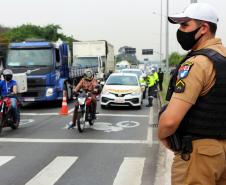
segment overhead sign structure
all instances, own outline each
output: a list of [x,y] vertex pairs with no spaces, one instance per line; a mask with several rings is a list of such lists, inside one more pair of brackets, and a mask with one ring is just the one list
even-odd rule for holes
[[136,48],[131,48],[127,47],[129,48],[125,48],[125,54],[136,54]]
[[142,49],[142,55],[153,55],[153,49]]

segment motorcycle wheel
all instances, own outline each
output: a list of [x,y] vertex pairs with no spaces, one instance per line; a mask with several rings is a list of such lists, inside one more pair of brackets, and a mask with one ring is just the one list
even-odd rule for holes
[[89,123],[90,126],[93,126],[94,122],[94,121],[92,113],[90,113],[90,107],[87,107],[87,119]]
[[1,114],[0,116],[0,134],[1,134],[3,126],[3,118]]
[[85,113],[83,112],[79,112],[77,116],[77,126],[78,130],[80,133],[84,131],[85,125]]

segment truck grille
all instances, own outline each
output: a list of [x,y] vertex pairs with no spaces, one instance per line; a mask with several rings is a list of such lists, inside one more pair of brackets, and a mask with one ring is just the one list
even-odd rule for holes
[[29,79],[30,78],[27,79],[28,87],[30,87],[45,86],[46,82],[46,80],[41,78]]

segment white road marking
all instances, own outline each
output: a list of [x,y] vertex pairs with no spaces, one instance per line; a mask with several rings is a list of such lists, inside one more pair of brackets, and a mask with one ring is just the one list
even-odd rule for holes
[[20,122],[20,126],[32,123],[33,122],[35,121],[32,119],[21,119]]
[[20,113],[20,115],[27,116],[46,116],[55,115],[59,115],[59,113]]
[[115,117],[113,116],[118,117],[148,117],[148,115],[144,115],[130,114],[97,114],[97,116],[106,116],[106,117],[108,116]]
[[24,185],[54,185],[57,181],[72,165],[78,158],[79,157],[73,157],[59,156],[61,157],[56,157],[51,163],[42,170],[33,178],[28,182]]
[[146,140],[110,140],[92,139],[43,139],[25,138],[0,138],[0,142],[4,142],[21,143],[86,143],[103,144],[148,144],[148,141]]
[[15,158],[15,156],[0,156],[0,166],[4,165],[6,163]]
[[151,123],[152,125],[153,119],[153,107],[150,108],[149,117],[149,123],[148,121],[149,126],[147,132],[147,141],[150,146],[152,146],[153,142],[153,127],[150,127]]
[[139,126],[141,124],[139,122],[131,121],[121,121],[117,123],[116,122],[116,126],[124,128],[131,128]]
[[[113,117],[135,117],[140,118],[140,117],[144,118],[149,116],[147,115],[143,115],[127,114],[97,114],[97,117],[110,117],[108,116]],[[21,115],[26,116],[44,116],[59,115],[60,117],[59,113],[21,113]],[[71,113],[68,115],[72,116],[73,109],[72,109],[68,111],[70,112],[68,113]]]
[[142,181],[141,182],[143,170],[144,166],[145,158],[124,158],[124,160],[120,167],[116,177],[114,181],[113,185],[141,185]]

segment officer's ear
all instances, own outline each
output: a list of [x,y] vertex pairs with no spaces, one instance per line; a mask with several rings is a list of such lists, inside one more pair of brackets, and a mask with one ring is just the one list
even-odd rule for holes
[[210,27],[208,23],[207,22],[203,22],[200,29],[201,34],[204,35],[209,32],[210,32]]

